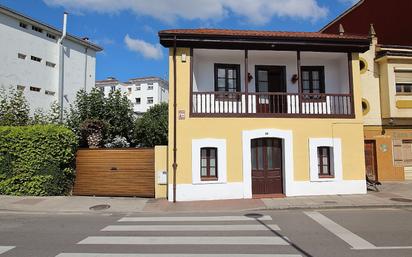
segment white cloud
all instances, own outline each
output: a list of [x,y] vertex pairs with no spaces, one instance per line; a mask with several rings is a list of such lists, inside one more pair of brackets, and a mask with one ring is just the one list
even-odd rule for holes
[[138,39],[134,39],[132,38],[127,34],[124,39],[124,41],[128,49],[134,52],[140,53],[142,55],[146,58],[150,59],[154,59],[157,60],[162,58],[163,56],[162,47],[158,44],[151,44],[143,40]]
[[138,15],[146,15],[165,22],[172,23],[178,19],[195,20],[220,20],[228,16],[229,12],[246,19],[250,22],[257,24],[266,24],[274,17],[284,17],[295,18],[314,21],[326,17],[328,12],[327,8],[318,4],[317,0],[149,0],[68,0],[42,0],[47,4],[51,6],[63,6],[69,10],[77,12],[92,11],[102,13],[117,13],[128,9]]
[[345,4],[354,5],[360,1],[361,0],[338,0],[341,2]]

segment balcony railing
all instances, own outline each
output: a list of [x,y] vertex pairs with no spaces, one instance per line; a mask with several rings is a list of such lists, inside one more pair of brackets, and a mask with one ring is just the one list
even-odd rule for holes
[[353,100],[350,94],[325,94],[283,93],[271,93],[267,92],[263,93],[225,92],[192,92],[191,115],[201,117],[241,117],[245,116],[254,117],[305,117],[346,118],[353,117]]

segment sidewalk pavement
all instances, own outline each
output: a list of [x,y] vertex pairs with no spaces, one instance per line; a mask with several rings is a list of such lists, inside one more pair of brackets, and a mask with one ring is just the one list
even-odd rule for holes
[[30,197],[0,196],[0,211],[15,212],[46,213],[144,213],[161,213],[165,212],[169,213],[190,212],[220,212],[241,211],[264,210],[305,209],[346,208],[391,208],[412,207],[412,181],[398,182],[384,183],[380,188],[380,192],[373,192],[369,191],[367,195],[345,195],[323,196],[297,197],[292,197],[268,199],[253,199],[231,200],[207,201],[183,202],[171,203],[164,199],[155,199],[116,197],[94,197],[72,196],[44,197]]

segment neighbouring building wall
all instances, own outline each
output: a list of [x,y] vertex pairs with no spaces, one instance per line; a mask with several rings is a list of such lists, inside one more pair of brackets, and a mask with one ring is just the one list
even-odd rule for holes
[[[366,193],[362,114],[361,105],[361,92],[359,76],[359,61],[357,53],[352,55],[355,111],[356,118],[352,119],[280,118],[193,118],[189,117],[190,109],[190,58],[186,62],[182,62],[181,57],[183,53],[190,56],[190,49],[177,48],[177,111],[180,117],[177,121],[176,139],[177,149],[177,201],[193,200],[251,198],[250,171],[250,139],[257,137],[274,137],[282,139],[284,150],[283,156],[284,164],[284,188],[286,196]],[[198,181],[195,172],[198,165],[195,161],[197,157],[198,147],[204,145],[211,145],[218,148],[219,162],[224,164],[219,170],[221,177],[218,181],[212,182]],[[323,180],[314,179],[313,161],[313,150],[315,145],[323,143],[334,148],[336,157],[336,178]],[[173,121],[173,82],[173,49],[169,53],[170,95],[171,102],[169,109],[169,141],[168,162],[169,200],[173,200],[172,196],[173,166],[173,142],[174,138]],[[205,67],[196,62],[196,51],[195,53],[194,71]],[[213,77],[213,73],[209,71],[209,76]],[[199,87],[199,79],[196,86]]]
[[[16,88],[20,86],[24,87],[24,92],[32,111],[38,108],[48,110],[53,102],[58,101],[59,79],[59,46],[57,42],[58,36],[49,31],[44,30],[42,33],[32,30],[32,24],[26,23],[26,28],[20,27],[20,21],[4,14],[0,14],[0,54],[2,60],[0,63],[0,86]],[[81,89],[89,90],[93,87],[95,79],[95,65],[96,51],[89,48],[86,54],[86,46],[81,45],[69,40],[64,40],[64,95],[66,95],[64,102],[65,108],[74,101],[76,92]],[[47,33],[52,34],[56,39],[47,37]],[[32,60],[32,56],[38,59],[39,61]],[[40,91],[33,91],[36,89]]]

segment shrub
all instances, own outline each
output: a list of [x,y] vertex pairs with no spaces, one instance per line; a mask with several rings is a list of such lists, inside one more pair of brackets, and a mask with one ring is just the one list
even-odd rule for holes
[[105,147],[110,148],[125,148],[130,147],[130,143],[124,137],[116,136],[112,141],[105,144]]
[[148,147],[153,147],[156,145],[166,145],[168,141],[168,103],[162,103],[154,106],[149,109],[141,118],[136,121],[135,127],[135,131],[134,136],[136,141],[139,146]]
[[77,143],[77,139],[73,132],[63,126],[53,125],[32,125],[34,126],[14,127],[0,127],[0,164],[5,164],[0,171],[0,193],[6,194],[23,195],[59,195],[68,193],[73,183],[74,175],[73,164]]

